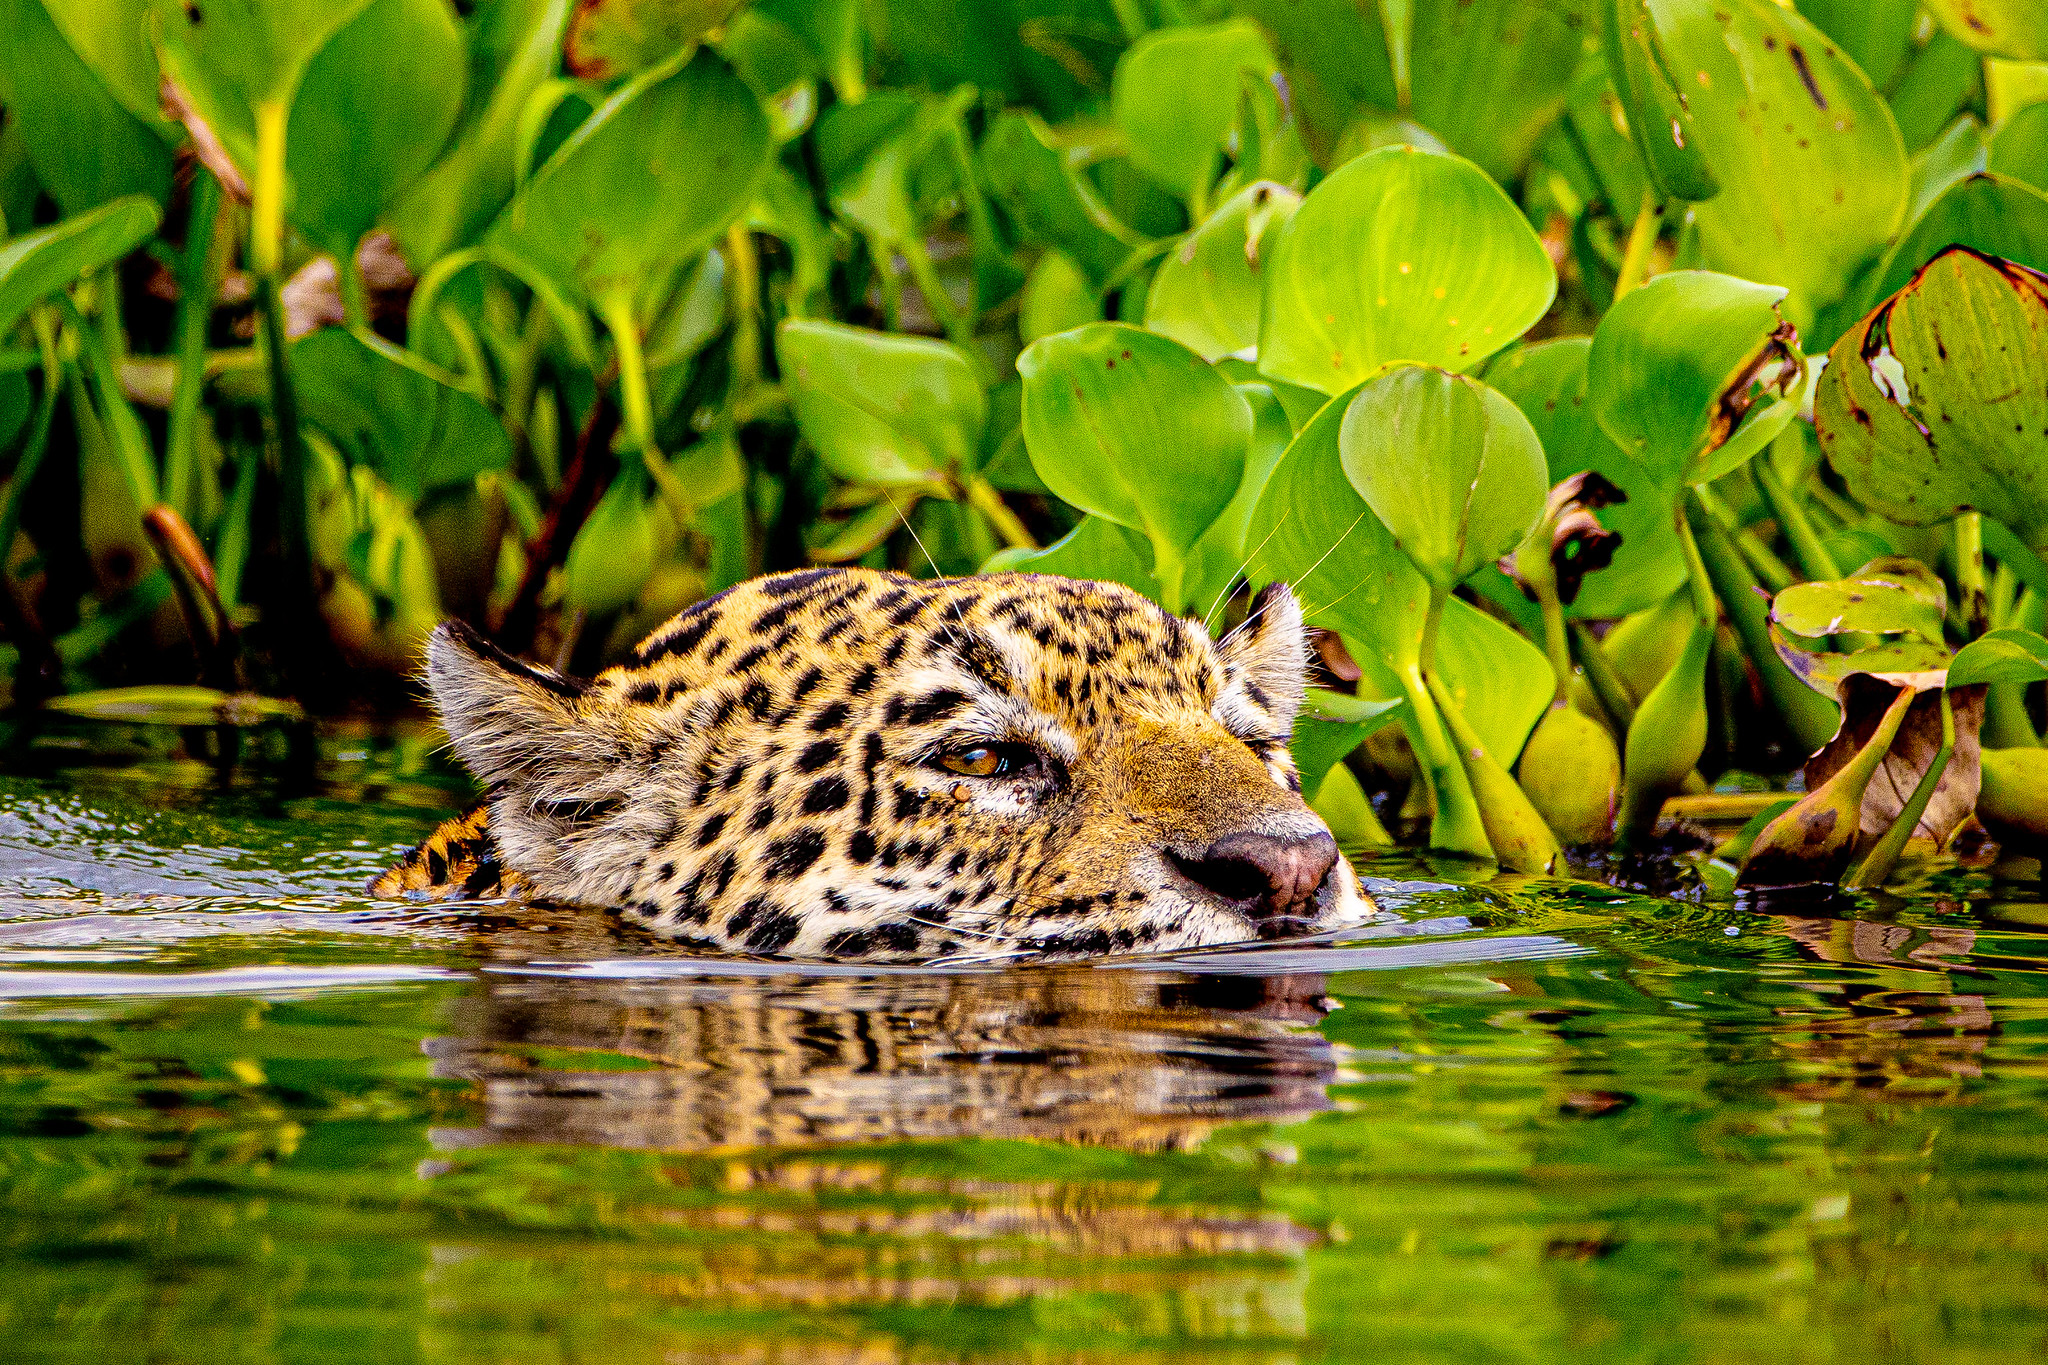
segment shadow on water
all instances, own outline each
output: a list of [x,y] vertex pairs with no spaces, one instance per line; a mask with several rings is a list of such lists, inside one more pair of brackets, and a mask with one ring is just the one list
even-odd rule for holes
[[1393,914],[1342,943],[1289,943],[1094,966],[939,971],[691,959],[588,912],[394,907],[359,900],[361,880],[461,795],[419,735],[328,732],[311,777],[256,737],[227,771],[150,735],[46,749],[0,776],[0,1359],[31,1361],[307,1361],[1070,1362],[1779,1359],[2036,1360],[2048,1339],[2048,909],[2038,888],[1932,868],[1899,895],[1735,901],[1695,874],[1674,899],[1587,880],[1495,879],[1392,855],[1361,862]]

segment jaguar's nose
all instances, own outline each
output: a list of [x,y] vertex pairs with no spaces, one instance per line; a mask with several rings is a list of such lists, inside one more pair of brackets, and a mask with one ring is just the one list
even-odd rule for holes
[[1310,835],[1280,836],[1252,833],[1233,833],[1216,840],[1199,857],[1177,860],[1180,869],[1189,879],[1223,899],[1234,902],[1257,924],[1283,916],[1301,916],[1338,859],[1338,846],[1329,832],[1318,830]]

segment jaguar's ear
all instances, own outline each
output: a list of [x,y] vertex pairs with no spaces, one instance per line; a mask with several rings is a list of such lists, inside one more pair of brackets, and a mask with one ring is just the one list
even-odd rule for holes
[[425,678],[436,708],[459,756],[475,777],[485,784],[545,792],[577,789],[618,761],[618,746],[587,708],[579,705],[588,683],[513,658],[459,620],[439,626],[428,639]]
[[1235,709],[1247,703],[1269,719],[1272,733],[1278,737],[1290,736],[1303,699],[1309,653],[1300,605],[1287,584],[1276,581],[1259,590],[1244,621],[1217,643],[1218,654],[1228,680],[1218,707]]

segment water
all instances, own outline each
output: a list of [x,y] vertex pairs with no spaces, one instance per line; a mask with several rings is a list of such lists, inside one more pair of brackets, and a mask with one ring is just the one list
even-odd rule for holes
[[2041,889],[1958,869],[1928,873],[1911,897],[1745,906],[1698,888],[1665,900],[1580,881],[1455,885],[1456,868],[1403,858],[1360,861],[1397,920],[1345,945],[1284,945],[1138,965],[971,972],[787,968],[675,958],[591,915],[416,912],[361,900],[362,882],[468,792],[417,727],[250,733],[229,749],[213,732],[84,725],[17,731],[0,750],[0,1357],[10,1361],[859,1362],[2040,1360],[2048,1345],[2048,909]]

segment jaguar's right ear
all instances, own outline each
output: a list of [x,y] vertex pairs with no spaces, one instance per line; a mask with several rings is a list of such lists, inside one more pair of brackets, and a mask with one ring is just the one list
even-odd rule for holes
[[618,762],[618,746],[597,715],[580,704],[587,682],[523,662],[495,646],[464,622],[448,621],[432,632],[427,644],[425,678],[435,706],[459,756],[475,777],[487,785],[516,787],[535,794],[578,789]]

